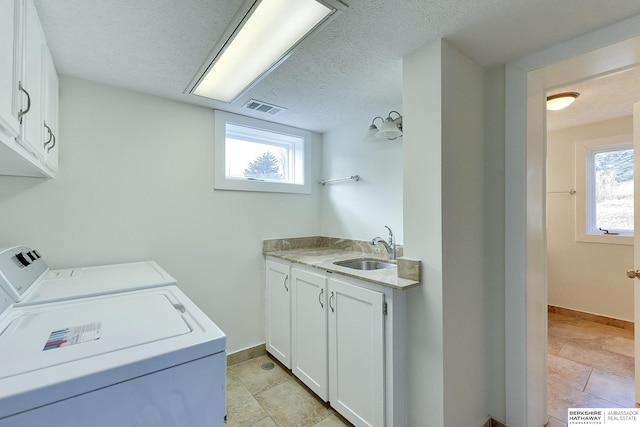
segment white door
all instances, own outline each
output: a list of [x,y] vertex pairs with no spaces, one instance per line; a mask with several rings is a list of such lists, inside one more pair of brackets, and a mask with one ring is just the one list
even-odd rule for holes
[[270,260],[266,260],[266,347],[267,351],[288,368],[291,369],[291,340],[290,293],[290,270],[289,265]]
[[[633,111],[633,125],[634,131],[633,135],[634,157],[634,265],[637,272],[640,267],[640,168],[640,103],[635,103]],[[640,280],[634,280],[634,314],[635,334],[635,401],[640,403],[640,328],[637,326],[640,325]]]
[[327,292],[327,280],[325,276],[301,270],[296,268],[292,268],[292,371],[297,377],[324,401],[328,400],[327,310],[326,306]]
[[375,427],[384,425],[384,318],[383,309],[384,297],[382,293],[362,288],[334,279],[329,279],[328,315],[329,319],[329,363],[330,403],[336,410],[357,427]]

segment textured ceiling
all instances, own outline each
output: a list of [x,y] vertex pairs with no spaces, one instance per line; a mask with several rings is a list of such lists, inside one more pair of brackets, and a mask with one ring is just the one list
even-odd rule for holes
[[[305,41],[284,63],[233,104],[218,103],[183,93],[243,0],[35,0],[59,73],[196,104],[238,112],[322,132],[354,119],[385,114],[390,106],[400,105],[402,100],[402,57],[422,46],[441,37],[448,39],[453,45],[485,67],[497,65],[640,13],[640,2],[636,0],[607,0],[605,8],[601,0],[344,0],[349,7],[321,31]],[[271,116],[239,108],[250,98],[289,108],[287,112]]]
[[564,92],[577,92],[581,94],[572,105],[562,110],[547,112],[547,130],[554,130],[582,125],[589,123],[632,115],[634,103],[640,102],[640,66],[627,71],[596,79],[590,80],[553,90],[549,95]]

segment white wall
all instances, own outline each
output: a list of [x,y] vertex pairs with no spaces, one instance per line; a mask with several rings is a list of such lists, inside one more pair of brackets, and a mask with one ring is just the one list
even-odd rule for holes
[[[547,250],[548,304],[629,321],[633,321],[633,287],[624,272],[633,266],[633,245],[625,245],[579,242],[575,241],[576,197],[568,194],[547,194]],[[571,128],[555,131],[547,133],[547,184],[548,192],[566,191],[576,187],[575,154],[575,142],[633,133],[632,116]]]
[[[322,169],[323,178],[328,179],[359,175],[360,181],[348,181],[328,184],[321,188],[322,200],[321,230],[323,235],[361,240],[369,240],[377,236],[387,239],[388,233],[384,226],[389,226],[393,231],[399,244],[403,242],[402,193],[402,159],[403,137],[395,140],[372,143],[362,142],[373,117],[364,117],[323,134],[322,151]],[[402,112],[398,106],[378,113],[385,116],[392,110]]]
[[[23,244],[38,248],[53,268],[154,259],[178,280],[180,287],[228,334],[228,351],[232,352],[264,342],[264,260],[261,252],[263,239],[290,236],[316,235],[319,231],[319,189],[314,185],[311,195],[213,191],[213,110],[193,106],[62,76],[60,112],[60,172],[54,180],[0,176],[0,247]],[[320,140],[315,136],[314,149],[316,172],[320,156]]]
[[[480,66],[447,44],[443,42],[442,57],[443,113],[442,120],[443,265],[445,389],[445,422],[447,426],[470,426],[479,425],[487,418],[487,358],[485,304],[486,293],[485,278],[484,214],[485,128],[484,101],[485,73]],[[461,410],[459,402],[465,402],[466,409]]]
[[405,113],[404,162],[404,218],[406,255],[422,259],[422,286],[408,291],[409,393],[409,425],[450,426],[480,426],[487,419],[488,401],[486,326],[485,310],[484,245],[484,73],[482,68],[444,42],[437,41],[404,58],[403,109]]
[[[441,177],[442,173],[441,132],[441,77],[440,43],[432,43],[403,59],[403,71],[404,153],[403,157],[404,179],[404,242],[405,256],[421,259],[421,278],[422,286],[408,291],[408,350],[409,392],[408,413],[409,425],[444,426],[444,383],[442,253],[442,196]],[[423,123],[427,126],[418,126],[413,124]]]
[[486,116],[485,129],[485,182],[484,186],[485,194],[484,219],[485,243],[486,317],[487,321],[486,334],[487,353],[488,413],[497,420],[506,423],[505,384],[505,226],[505,157],[504,130],[505,106],[504,102],[505,80],[505,67],[498,67],[486,72],[485,105]]

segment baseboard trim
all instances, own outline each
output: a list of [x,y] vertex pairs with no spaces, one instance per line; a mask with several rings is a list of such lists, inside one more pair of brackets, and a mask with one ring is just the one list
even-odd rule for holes
[[261,344],[259,345],[242,350],[236,352],[232,354],[227,355],[227,366],[231,366],[240,363],[244,362],[253,358],[261,356],[266,354],[266,344]]
[[634,331],[634,322],[617,319],[605,316],[592,314],[562,307],[548,305],[548,312],[563,315],[569,317],[591,321],[597,323],[629,330]]
[[489,418],[483,425],[482,427],[506,427],[504,424],[492,418]]

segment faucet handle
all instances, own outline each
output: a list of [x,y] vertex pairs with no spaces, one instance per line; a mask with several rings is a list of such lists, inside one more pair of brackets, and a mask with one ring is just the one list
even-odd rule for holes
[[394,244],[394,236],[393,232],[390,227],[389,227],[385,225],[385,227],[389,232],[389,244],[392,245]]

